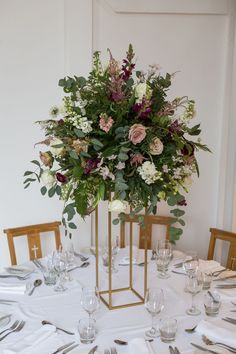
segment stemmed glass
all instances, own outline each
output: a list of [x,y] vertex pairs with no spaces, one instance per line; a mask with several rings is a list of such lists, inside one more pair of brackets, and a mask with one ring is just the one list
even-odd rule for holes
[[195,300],[195,296],[201,291],[203,283],[202,282],[201,272],[196,272],[195,275],[188,277],[187,285],[186,286],[187,290],[192,296],[192,301],[191,308],[187,309],[186,312],[187,314],[195,316],[195,315],[199,315],[201,312],[196,306],[194,300]]
[[162,241],[158,241],[156,252],[156,258],[158,274],[158,277],[164,279],[169,278],[170,275],[167,273],[169,264],[171,260],[172,254],[172,248],[170,242],[167,240],[160,240]]
[[91,315],[99,308],[100,304],[100,298],[98,289],[95,287],[85,287],[82,289],[81,304],[82,306],[89,316],[90,319],[91,317]]
[[53,255],[53,266],[55,270],[59,280],[58,279],[58,283],[54,288],[54,290],[58,292],[62,292],[68,289],[64,286],[66,269],[66,261],[64,253],[60,250],[59,251],[55,251]]
[[163,291],[162,289],[153,287],[154,288],[149,288],[146,293],[145,300],[145,307],[152,317],[152,325],[151,329],[145,332],[146,335],[150,337],[154,338],[159,336],[159,331],[155,328],[154,323],[154,318],[163,310],[164,306],[164,296]]

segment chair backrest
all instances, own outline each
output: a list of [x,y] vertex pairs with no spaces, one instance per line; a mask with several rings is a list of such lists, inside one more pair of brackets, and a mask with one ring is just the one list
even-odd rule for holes
[[47,232],[54,232],[56,247],[58,249],[61,243],[60,236],[60,231],[59,227],[62,223],[56,220],[55,222],[40,224],[26,226],[6,229],[4,231],[7,235],[9,249],[11,260],[12,265],[18,264],[17,263],[14,241],[14,238],[20,236],[26,235],[28,244],[29,256],[30,260],[36,259],[42,257],[42,252],[40,234]]
[[230,269],[232,269],[236,270],[236,262],[232,261],[235,259],[236,255],[236,233],[230,232],[231,231],[226,231],[215,228],[210,228],[211,235],[209,244],[208,253],[208,260],[212,260],[214,256],[215,247],[217,239],[221,240],[226,241],[229,243],[229,247],[227,261],[226,267]]
[[145,234],[147,237],[147,248],[150,249],[152,248],[152,237],[153,225],[162,225],[166,226],[165,238],[168,239],[170,238],[170,227],[173,222],[173,218],[172,217],[152,215],[137,215],[133,217],[132,218],[129,214],[125,214],[124,220],[125,221],[120,223],[120,247],[125,247],[125,224],[128,223],[130,224],[130,235],[133,235],[133,224],[135,223],[139,223],[139,216],[143,216],[144,218],[144,226],[139,225],[139,248],[145,248]]

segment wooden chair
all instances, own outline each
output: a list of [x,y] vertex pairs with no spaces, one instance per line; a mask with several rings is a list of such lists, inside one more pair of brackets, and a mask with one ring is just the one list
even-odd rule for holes
[[230,269],[232,269],[236,270],[236,260],[232,261],[234,260],[232,259],[236,257],[236,233],[230,232],[231,231],[226,231],[215,228],[210,228],[211,235],[209,244],[208,253],[208,260],[212,260],[214,258],[214,254],[216,242],[217,239],[221,240],[226,241],[229,243],[229,247],[227,261],[226,267]]
[[14,240],[15,237],[26,235],[28,243],[29,255],[30,260],[36,259],[42,257],[42,253],[40,235],[41,233],[50,232],[54,232],[56,247],[58,249],[61,243],[60,236],[60,231],[59,227],[62,223],[56,220],[55,222],[40,224],[26,226],[6,229],[4,231],[7,235],[8,243],[12,265],[17,264]]
[[[139,248],[145,248],[145,235],[147,235],[147,248],[150,249],[152,248],[152,226],[156,224],[161,225],[165,225],[166,227],[165,238],[168,239],[170,238],[170,227],[173,222],[173,218],[165,216],[147,215],[142,215],[144,218],[144,226],[143,228],[140,224],[139,229]],[[130,234],[133,235],[133,224],[135,223],[139,223],[138,217],[141,215],[137,215],[131,218],[129,214],[126,214],[125,217],[124,222],[120,222],[120,247],[125,247],[125,224],[128,223],[130,224]]]

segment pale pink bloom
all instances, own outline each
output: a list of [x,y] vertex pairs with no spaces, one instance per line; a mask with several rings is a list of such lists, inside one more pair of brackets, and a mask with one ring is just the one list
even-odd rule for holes
[[114,121],[113,121],[112,117],[109,117],[105,114],[101,114],[100,117],[99,125],[101,129],[107,133],[108,133],[112,126]]
[[136,165],[136,166],[140,164],[142,164],[143,160],[145,159],[143,155],[139,154],[135,154],[131,157],[130,164],[132,165]]
[[125,168],[125,164],[126,163],[119,161],[117,165],[115,167],[119,170],[121,170]]
[[146,128],[141,124],[135,124],[131,126],[129,132],[129,139],[132,143],[136,145],[137,144],[141,142],[146,136]]
[[163,144],[159,138],[158,137],[154,137],[152,141],[149,146],[150,150],[150,153],[153,155],[160,155],[163,151]]

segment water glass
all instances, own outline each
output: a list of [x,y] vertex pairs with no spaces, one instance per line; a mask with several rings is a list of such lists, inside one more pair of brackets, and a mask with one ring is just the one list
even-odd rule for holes
[[160,338],[162,342],[168,343],[174,341],[176,336],[177,330],[177,320],[173,318],[168,318],[161,320],[161,321],[159,329],[160,333]]
[[94,342],[95,338],[96,331],[95,324],[95,320],[91,318],[84,318],[79,320],[78,330],[80,335],[80,339],[81,343],[86,344],[88,344]]
[[187,252],[186,253],[186,257],[183,263],[183,268],[188,276],[190,277],[194,275],[198,269],[199,264],[198,259],[197,253],[194,251],[189,251]]
[[212,273],[210,272],[202,272],[202,288],[203,290],[207,290],[210,289],[212,280]]
[[158,277],[164,279],[169,278],[170,275],[167,273],[169,264],[172,256],[172,248],[170,242],[166,240],[161,240],[159,241],[158,242],[156,252],[156,260],[158,275]]
[[65,281],[66,265],[66,261],[64,255],[65,254],[61,251],[55,251],[53,257],[53,266],[56,273],[58,277],[58,283],[54,288],[55,291],[58,292],[63,292],[68,289],[64,286]]
[[154,338],[159,336],[159,331],[155,328],[154,323],[154,318],[163,310],[164,306],[164,295],[163,290],[155,287],[154,287],[147,289],[147,290],[145,298],[145,307],[147,311],[151,314],[152,318],[152,328],[144,333],[149,337]]
[[215,316],[219,313],[220,305],[221,307],[220,295],[214,291],[210,293],[209,292],[205,295],[204,300],[204,302],[205,312],[207,316]]
[[57,281],[57,276],[55,270],[51,261],[48,261],[46,268],[45,266],[43,272],[44,284],[47,285],[52,286],[50,285],[55,285]]

